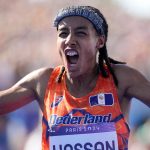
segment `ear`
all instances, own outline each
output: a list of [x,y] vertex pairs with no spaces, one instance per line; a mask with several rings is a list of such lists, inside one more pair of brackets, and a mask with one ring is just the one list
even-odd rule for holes
[[106,41],[105,38],[105,36],[101,35],[102,36],[98,36],[98,39],[96,44],[96,48],[99,49],[103,47]]

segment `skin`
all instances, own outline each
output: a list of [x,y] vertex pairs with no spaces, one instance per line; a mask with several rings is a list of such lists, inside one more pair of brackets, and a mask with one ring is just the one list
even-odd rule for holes
[[[81,97],[85,95],[91,91],[95,87],[98,75],[95,70],[96,68],[96,55],[99,48],[103,47],[105,40],[105,36],[98,36],[94,28],[91,23],[87,20],[81,17],[67,17],[62,20],[59,24],[57,34],[57,48],[59,52],[67,72],[66,84],[69,91],[73,96],[77,97]],[[0,92],[0,114],[4,114],[12,111],[22,106],[35,100],[37,100],[42,111],[44,110],[44,102],[43,102],[47,84],[51,73],[53,69],[51,68],[44,68],[34,71],[23,78],[13,86],[6,90]],[[136,70],[125,65],[113,65],[113,68],[117,77],[119,84],[117,88],[119,99],[120,104],[122,111],[127,118],[129,108],[130,100],[133,96],[139,99],[144,103],[150,106],[150,83],[141,73]],[[79,59],[76,65],[70,66],[66,59],[65,52],[68,49],[75,49],[79,55]]]

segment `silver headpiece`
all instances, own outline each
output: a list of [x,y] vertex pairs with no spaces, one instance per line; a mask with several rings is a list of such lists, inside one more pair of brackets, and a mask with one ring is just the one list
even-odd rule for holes
[[103,21],[103,19],[91,8],[93,7],[85,6],[71,6],[73,7],[69,7],[61,9],[56,16],[54,20],[54,26],[57,27],[60,21],[66,17],[73,16],[79,16],[83,17],[87,19],[93,24],[97,31],[101,33],[103,36],[104,34],[104,32],[102,27]]

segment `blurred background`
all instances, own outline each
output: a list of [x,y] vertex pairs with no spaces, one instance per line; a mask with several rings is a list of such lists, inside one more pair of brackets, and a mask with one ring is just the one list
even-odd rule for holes
[[[150,80],[150,8],[150,0],[98,0],[54,0],[0,0],[0,90],[3,90],[11,86],[28,73],[36,69],[43,67],[53,67],[61,64],[60,58],[56,48],[56,31],[52,24],[54,16],[60,8],[72,5],[90,5],[98,8],[104,15],[109,25],[109,33],[107,45],[108,49],[108,54],[113,58],[118,60],[127,62],[128,65],[135,68],[141,72]],[[0,150],[41,150],[41,113],[36,102],[34,102],[14,112],[1,116],[0,117]],[[130,128],[132,129],[132,133],[130,145],[131,150],[150,150],[150,109],[139,101],[140,100],[133,99],[131,107],[129,122]]]

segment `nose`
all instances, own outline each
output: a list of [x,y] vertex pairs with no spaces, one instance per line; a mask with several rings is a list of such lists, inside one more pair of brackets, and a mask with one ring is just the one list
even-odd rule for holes
[[66,39],[65,44],[71,46],[76,45],[76,38],[75,37],[71,32]]

